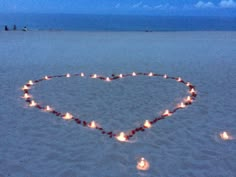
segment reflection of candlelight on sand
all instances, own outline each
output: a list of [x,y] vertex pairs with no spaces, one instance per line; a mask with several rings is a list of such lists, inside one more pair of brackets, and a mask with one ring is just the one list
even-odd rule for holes
[[124,132],[121,132],[117,137],[116,135],[116,139],[122,142],[127,141],[127,140],[126,136]]
[[38,104],[33,100],[32,100],[29,105],[30,107],[34,107]]
[[168,111],[170,110],[165,110],[165,113],[164,111],[163,116],[171,116],[172,114]]
[[144,124],[144,127],[147,128],[151,128],[152,125],[151,124],[147,119]]
[[220,134],[221,139],[226,140],[232,140],[233,138],[233,137],[229,135],[230,134],[225,131],[221,133]]
[[139,170],[144,170],[142,171],[148,170],[150,166],[148,161],[144,158],[142,157],[138,162],[136,168]]
[[71,116],[73,115],[67,112],[62,118],[66,120],[68,120],[72,119],[73,116]]
[[96,128],[96,124],[95,121],[92,121],[88,126],[91,128]]

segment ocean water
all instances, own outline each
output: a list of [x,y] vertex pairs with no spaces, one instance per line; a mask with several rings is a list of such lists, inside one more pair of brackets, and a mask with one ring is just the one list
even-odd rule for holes
[[[236,173],[236,120],[235,102],[236,90],[236,32],[155,32],[151,33],[139,32],[76,32],[64,31],[58,32],[38,31],[28,32],[0,32],[0,79],[1,83],[0,98],[0,177],[40,177],[44,176],[67,177],[121,177],[144,177],[234,177]],[[79,126],[73,122],[65,121],[55,116],[27,106],[22,98],[22,92],[20,88],[29,80],[38,79],[47,75],[52,75],[83,72],[87,74],[98,73],[109,77],[111,74],[130,73],[134,71],[143,72],[167,73],[172,76],[179,76],[195,85],[198,93],[197,99],[190,107],[179,111],[168,119],[161,120],[150,129],[136,135],[128,143],[122,143],[107,137],[98,132]],[[186,96],[186,88],[176,82],[162,79],[141,77],[129,78],[107,83],[96,80],[76,78],[67,79],[63,78],[40,83],[31,92],[36,100],[42,104],[48,104],[63,112],[69,111],[75,115],[87,120],[95,120],[105,128],[116,132],[125,131],[142,124],[144,120],[158,116],[164,109],[172,107]],[[137,162],[142,156],[150,162],[150,169],[142,172],[136,169]],[[229,132],[235,139],[227,141],[220,140],[219,134],[223,131]]]
[[58,30],[81,31],[236,31],[236,17],[229,17],[231,16],[223,17],[206,17],[170,16],[137,16],[127,15],[89,15],[67,14],[0,14],[0,25],[1,29],[4,29],[4,25],[8,25],[10,29],[13,29],[13,25],[16,24],[19,30],[26,26],[31,30]]

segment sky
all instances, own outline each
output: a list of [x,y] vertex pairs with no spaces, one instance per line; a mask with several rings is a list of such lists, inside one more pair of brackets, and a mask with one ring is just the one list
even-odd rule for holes
[[158,15],[194,15],[199,16],[203,15],[214,16],[236,16],[236,0],[0,0],[0,13],[16,13],[20,12],[27,13],[75,13],[82,14],[80,13],[93,14],[130,14],[137,15],[135,14]]

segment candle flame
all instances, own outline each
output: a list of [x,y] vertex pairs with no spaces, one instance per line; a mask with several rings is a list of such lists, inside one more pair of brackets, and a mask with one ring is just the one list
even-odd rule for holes
[[186,85],[187,86],[189,87],[191,84],[190,82],[187,82]]
[[45,76],[44,78],[45,80],[49,80],[48,76]]
[[221,133],[220,134],[221,139],[226,140],[232,140],[233,138],[233,137],[229,135],[230,134],[225,131]]
[[162,114],[165,116],[171,116],[172,114],[168,111],[170,110],[164,110],[166,111]]
[[146,159],[142,157],[137,163],[136,169],[137,168],[139,170],[145,171],[149,169],[150,168],[150,164],[149,163]]
[[168,77],[166,73],[163,77],[166,79]]
[[93,78],[97,78],[97,74],[93,74],[92,77]]
[[22,90],[29,90],[31,88],[25,85],[22,87]]
[[92,121],[89,125],[90,128],[96,128],[96,124],[95,121]]
[[151,124],[147,119],[144,124],[144,127],[149,128],[153,127],[152,126]]
[[132,76],[136,76],[136,73],[134,72],[133,71]]
[[128,141],[127,140],[127,139],[124,132],[121,132],[117,137],[116,135],[116,139],[122,142]]
[[122,78],[123,76],[124,75],[120,74],[119,77]]
[[33,100],[32,100],[29,105],[30,107],[34,107],[38,104]]
[[83,77],[86,75],[83,73],[80,74],[82,78]]
[[151,72],[147,75],[151,77],[153,76],[153,73]]
[[71,76],[68,72],[66,75],[67,78],[70,78]]
[[23,98],[26,99],[31,98],[31,97],[28,93],[24,93],[24,94]]
[[63,117],[63,119],[68,120],[72,119],[73,115],[67,112]]
[[189,95],[185,100],[188,102],[192,102],[192,99]]
[[191,95],[192,94],[196,93],[195,89],[193,87],[190,91]]
[[31,85],[33,85],[34,84],[32,80],[29,80],[28,84]]
[[178,107],[181,108],[185,108],[187,106],[182,102],[181,102]]
[[107,82],[111,81],[109,77],[107,77],[106,80]]
[[52,111],[52,108],[51,107],[47,105],[45,109],[45,111]]
[[181,82],[182,80],[179,76],[177,80],[179,82]]

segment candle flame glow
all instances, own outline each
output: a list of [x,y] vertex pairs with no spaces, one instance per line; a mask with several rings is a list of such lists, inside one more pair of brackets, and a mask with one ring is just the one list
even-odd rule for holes
[[83,77],[86,75],[83,73],[80,74],[82,78]]
[[225,131],[221,133],[220,134],[221,139],[226,140],[232,140],[233,138],[233,137],[229,135],[230,134]]
[[68,120],[72,119],[73,115],[67,112],[63,117],[63,119]]
[[25,85],[22,87],[22,90],[29,90],[31,88]]
[[45,76],[44,78],[45,80],[49,80],[48,76]]
[[29,80],[28,84],[31,85],[33,85],[34,84],[32,80]]
[[192,99],[189,95],[186,99],[187,102],[192,102]]
[[181,82],[182,80],[179,76],[177,80],[179,82]]
[[120,74],[119,77],[122,78],[123,76],[124,75]]
[[147,119],[144,124],[144,127],[149,128],[151,128],[152,125],[151,124]]
[[137,163],[136,169],[137,168],[139,170],[145,171],[149,169],[150,168],[150,164],[149,163],[146,159],[142,157]]
[[191,84],[190,82],[187,82],[186,85],[187,86],[189,87]]
[[166,79],[168,77],[166,73],[163,77],[164,78]]
[[29,105],[30,107],[34,107],[38,104],[33,100],[32,100]]
[[92,77],[93,78],[97,78],[97,74],[93,74]]
[[109,77],[107,77],[106,80],[107,82],[111,81]]
[[177,106],[180,108],[185,108],[187,106],[182,102]]
[[52,108],[51,107],[47,105],[45,109],[45,111],[49,111],[48,112],[52,111]]
[[66,75],[67,78],[70,78],[71,76],[68,72]]
[[190,91],[191,95],[192,94],[196,93],[195,89],[193,87]]
[[133,71],[132,76],[136,76],[136,73],[134,72]]
[[168,111],[170,110],[164,110],[166,111],[162,114],[165,116],[171,116],[172,114]]
[[124,132],[121,132],[117,137],[116,135],[116,139],[122,142],[128,141],[127,140],[127,139]]
[[151,72],[147,75],[151,77],[153,76],[153,73]]
[[26,99],[31,98],[31,97],[28,93],[24,93],[24,94],[23,98]]
[[89,125],[90,128],[96,128],[96,124],[95,121],[92,121]]

